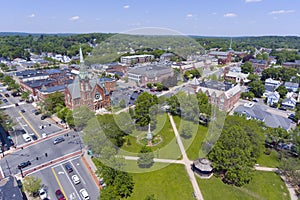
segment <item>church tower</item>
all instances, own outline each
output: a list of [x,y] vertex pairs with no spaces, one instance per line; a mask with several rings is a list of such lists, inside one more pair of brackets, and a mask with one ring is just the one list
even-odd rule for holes
[[79,52],[80,56],[80,66],[79,75],[80,89],[81,105],[85,105],[89,107],[91,106],[91,100],[92,102],[91,93],[91,89],[90,80],[88,75],[88,71],[84,63],[83,55],[81,47]]

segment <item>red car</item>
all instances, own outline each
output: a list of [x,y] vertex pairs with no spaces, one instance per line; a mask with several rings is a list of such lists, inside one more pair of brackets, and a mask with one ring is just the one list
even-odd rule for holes
[[62,192],[60,191],[62,190],[57,190],[56,193],[55,193],[58,200],[66,200]]

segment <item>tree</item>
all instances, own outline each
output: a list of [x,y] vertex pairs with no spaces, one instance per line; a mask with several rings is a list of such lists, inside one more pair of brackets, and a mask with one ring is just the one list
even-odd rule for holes
[[186,139],[191,138],[193,134],[192,133],[192,129],[190,125],[191,124],[184,123],[182,127],[180,135],[184,138]]
[[150,117],[149,112],[151,107],[158,104],[158,99],[156,95],[152,95],[146,92],[143,92],[137,99],[135,103],[136,107],[135,108],[135,117],[137,125],[142,127],[144,126],[148,126],[148,125],[150,122]]
[[95,117],[95,114],[86,106],[82,106],[78,108],[76,108],[74,109],[72,113],[73,113],[74,122],[76,129],[81,130],[87,125],[88,121],[94,117]]
[[254,151],[253,146],[251,143],[250,139],[242,128],[238,126],[233,126],[223,131],[221,136],[209,155],[209,159],[211,159],[213,163],[214,168],[221,173],[224,173],[224,182],[225,182],[239,186],[246,184],[251,180],[253,172],[253,167],[255,163],[255,159],[253,155]]
[[249,76],[247,77],[250,81],[254,82],[252,81],[259,81],[260,79],[260,77],[256,74],[249,74]]
[[138,159],[137,163],[140,168],[150,168],[154,163],[153,158],[154,160],[154,155],[151,148],[146,146],[143,146],[138,155],[139,159]]
[[24,190],[32,194],[37,193],[40,188],[42,187],[42,186],[41,182],[42,183],[41,179],[40,179],[37,177],[30,176],[26,176],[23,180],[23,184]]
[[48,111],[53,114],[54,112],[55,114],[55,107],[60,106],[60,107],[64,107],[64,94],[63,94],[60,92],[56,92],[51,94],[44,100],[44,108],[47,112]]
[[244,63],[241,67],[242,73],[251,73],[249,74],[253,73],[254,69],[254,68],[251,63],[251,62],[248,61]]
[[31,93],[27,91],[23,91],[25,92],[22,92],[21,97],[21,99],[26,100],[27,100],[30,94]]
[[265,88],[261,81],[254,81],[250,83],[249,84],[249,89],[255,96],[256,97],[260,98],[263,94],[265,92]]
[[163,86],[161,83],[157,83],[156,86],[156,90],[158,91],[162,91],[164,87]]
[[124,98],[122,98],[119,103],[119,107],[121,108],[125,108],[126,106],[126,102]]
[[104,164],[98,160],[97,161],[99,162],[96,173],[104,179],[107,185],[108,186],[104,189],[106,190],[101,191],[101,200],[104,199],[106,200],[126,198],[130,197],[132,193],[134,188],[134,184],[132,176],[130,175],[126,172],[120,171]]
[[284,98],[288,92],[288,91],[284,85],[280,85],[276,90],[280,95],[281,98]]
[[147,83],[146,86],[151,89],[153,87],[152,83]]

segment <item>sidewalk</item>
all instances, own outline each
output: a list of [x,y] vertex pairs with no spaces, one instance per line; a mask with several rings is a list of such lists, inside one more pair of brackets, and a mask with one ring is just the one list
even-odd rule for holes
[[87,168],[90,174],[92,179],[93,179],[95,183],[101,191],[102,187],[100,183],[99,180],[99,179],[96,175],[96,171],[97,169],[90,156],[88,155],[87,154],[85,150],[84,151],[83,156],[81,156],[81,158],[83,162]]

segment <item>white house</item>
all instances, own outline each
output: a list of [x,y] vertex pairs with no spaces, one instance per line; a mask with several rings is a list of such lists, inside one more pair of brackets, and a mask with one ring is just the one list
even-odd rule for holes
[[267,104],[272,106],[274,103],[278,103],[280,98],[280,96],[278,92],[276,91],[272,93],[267,97]]
[[265,87],[266,91],[274,92],[276,88],[277,89],[281,84],[280,81],[274,80],[271,78],[269,78],[265,80]]
[[289,109],[294,109],[296,105],[296,99],[295,99],[292,97],[284,99],[281,105],[286,108]]

